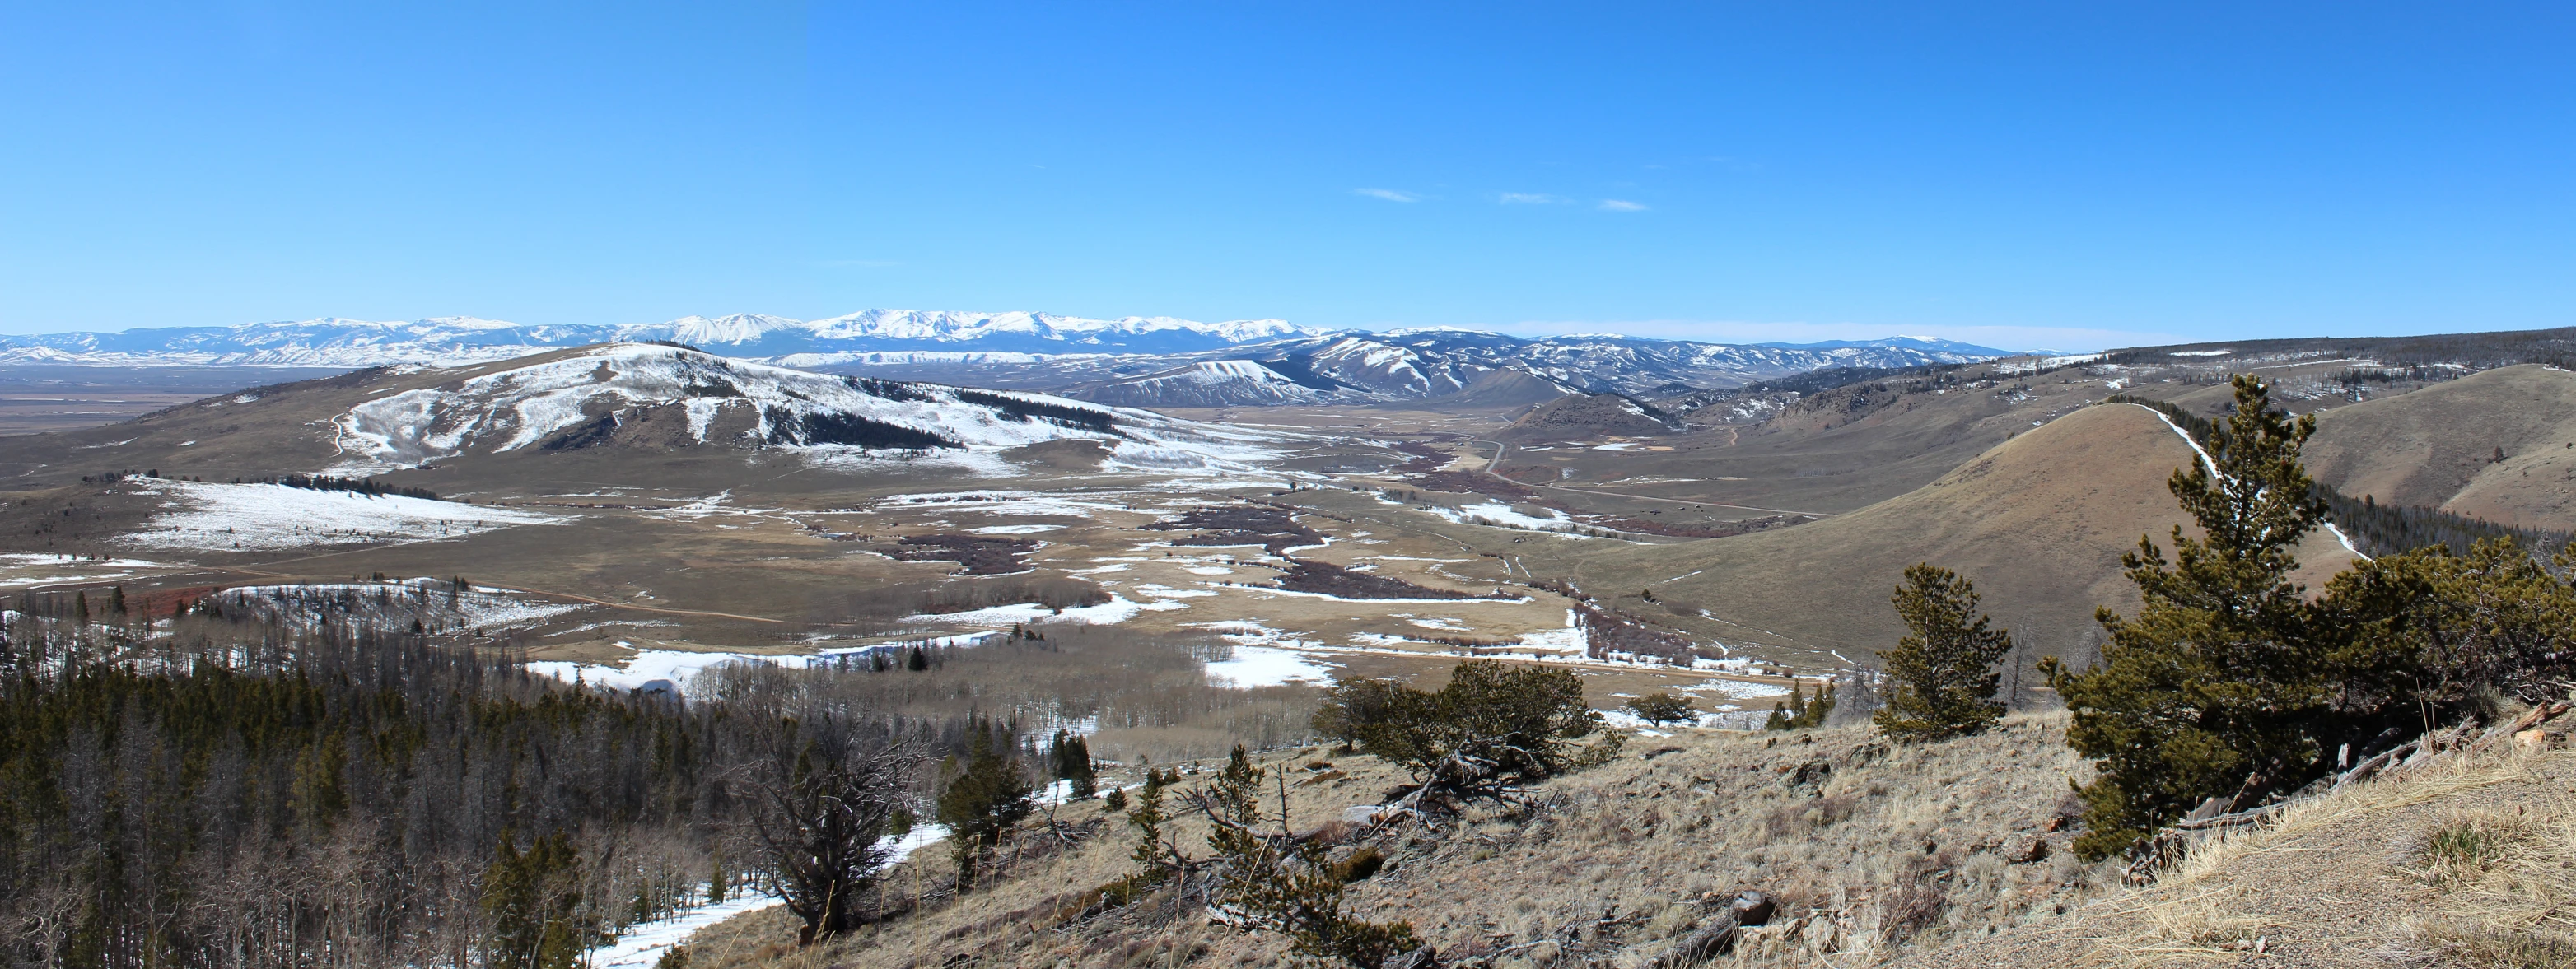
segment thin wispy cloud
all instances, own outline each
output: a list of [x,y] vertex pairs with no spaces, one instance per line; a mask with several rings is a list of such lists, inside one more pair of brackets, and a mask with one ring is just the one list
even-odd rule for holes
[[1642,204],[1630,201],[1615,199],[1606,199],[1598,203],[1597,208],[1604,211],[1623,212],[1632,212],[1645,211],[1649,208]]
[[1503,192],[1498,197],[1498,203],[1507,205],[1518,204],[1558,204],[1568,200],[1547,194],[1536,193]]
[[1354,188],[1352,194],[1395,202],[1403,202],[1408,203],[1417,201],[1420,197],[1415,194],[1396,190],[1377,188]]

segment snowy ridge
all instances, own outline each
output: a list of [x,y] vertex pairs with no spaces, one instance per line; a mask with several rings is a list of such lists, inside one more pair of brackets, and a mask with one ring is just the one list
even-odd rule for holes
[[448,366],[509,359],[552,349],[615,341],[668,340],[711,348],[732,356],[819,365],[835,355],[893,351],[972,352],[1032,354],[1171,353],[1215,349],[1253,342],[1325,333],[1274,319],[1205,323],[1166,317],[1129,317],[1112,320],[1027,312],[985,313],[878,309],[812,321],[757,314],[694,316],[653,324],[534,326],[468,317],[437,317],[408,322],[373,322],[332,317],[220,327],[163,328],[0,337],[0,364],[55,364],[122,366],[364,367],[400,363]]
[[1074,389],[1069,394],[1085,400],[1118,405],[1144,407],[1199,407],[1307,403],[1333,399],[1331,392],[1304,385],[1260,362],[1245,360],[1202,361],[1188,366],[1143,377]]
[[561,451],[621,442],[658,448],[706,444],[789,448],[828,453],[990,451],[1067,438],[1093,439],[1109,449],[1113,466],[1159,470],[1245,470],[1259,466],[1288,435],[1175,420],[1156,414],[1045,396],[826,375],[735,360],[670,346],[624,343],[589,348],[432,387],[393,393],[355,406],[333,421],[343,473],[407,467],[468,452]]

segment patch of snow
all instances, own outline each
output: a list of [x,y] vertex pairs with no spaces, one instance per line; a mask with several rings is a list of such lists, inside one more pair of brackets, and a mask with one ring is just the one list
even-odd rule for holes
[[1286,650],[1260,646],[1235,646],[1232,658],[1208,663],[1206,668],[1210,683],[1215,685],[1248,688],[1282,685],[1300,682],[1331,682],[1331,670],[1299,654]]
[[790,656],[761,656],[742,653],[639,649],[623,663],[615,666],[585,662],[561,661],[532,661],[525,664],[528,670],[568,682],[578,680],[593,685],[616,689],[636,689],[660,682],[685,692],[695,674],[707,668],[742,661],[800,663],[810,658]]
[[1546,509],[1549,517],[1539,518],[1515,511],[1510,505],[1502,502],[1487,502],[1479,504],[1456,507],[1432,506],[1433,513],[1453,523],[1468,524],[1487,524],[1563,534],[1573,538],[1587,539],[1591,537],[1572,532],[1579,524],[1556,509]]
[[157,515],[125,540],[141,546],[211,550],[296,548],[323,545],[443,540],[514,526],[559,524],[568,518],[499,507],[389,495],[375,496],[264,484],[226,484],[155,479],[142,492],[176,497],[183,510]]
[[634,926],[610,944],[590,950],[586,955],[586,965],[602,969],[640,969],[655,966],[668,950],[684,942],[698,931],[739,915],[763,910],[783,904],[777,899],[738,887],[738,894],[721,903],[695,906],[681,910],[668,920]]
[[932,622],[1001,627],[1019,624],[1062,622],[1098,625],[1113,625],[1122,623],[1145,611],[1167,611],[1188,608],[1186,603],[1163,601],[1140,603],[1113,594],[1110,602],[1096,606],[1064,608],[1059,612],[1041,604],[1031,603],[996,606],[981,609],[941,614],[925,614],[908,617],[907,622]]

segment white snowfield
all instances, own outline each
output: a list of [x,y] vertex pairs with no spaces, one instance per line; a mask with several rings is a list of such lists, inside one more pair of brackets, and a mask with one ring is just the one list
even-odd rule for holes
[[1333,670],[1298,653],[1270,647],[1237,645],[1231,658],[1206,663],[1206,674],[1213,685],[1247,689],[1301,682],[1327,684],[1334,680]]
[[165,496],[164,511],[127,538],[133,544],[153,547],[208,550],[271,549],[397,541],[435,541],[511,527],[556,524],[570,519],[520,510],[399,496],[374,496],[264,484],[232,484],[146,479],[140,491]]
[[[1066,438],[1094,440],[1110,450],[1110,469],[1211,472],[1255,469],[1275,456],[1274,447],[1305,438],[1276,432],[1176,420],[1153,413],[1043,395],[978,391],[928,384],[859,380],[739,361],[695,351],[651,344],[611,344],[546,361],[470,377],[447,386],[394,393],[356,406],[334,420],[342,473],[409,467],[472,450],[501,453],[535,446],[558,432],[606,421],[603,432],[637,418],[645,407],[680,407],[688,439],[705,444],[719,418],[748,423],[750,439],[827,458],[913,446],[933,451],[987,452]],[[869,447],[838,443],[853,425],[874,436]]]
[[0,589],[14,588],[74,582],[106,582],[136,577],[147,572],[178,567],[148,561],[129,559],[95,559],[48,553],[0,553]]

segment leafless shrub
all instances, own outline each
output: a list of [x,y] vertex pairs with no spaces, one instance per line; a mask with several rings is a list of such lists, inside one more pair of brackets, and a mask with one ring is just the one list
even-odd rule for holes
[[1948,906],[1948,898],[1938,884],[1927,880],[1909,880],[1888,889],[1880,899],[1880,931],[1890,943],[1900,943],[1932,925]]

